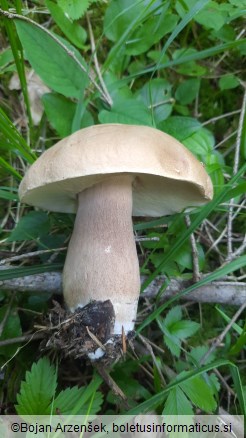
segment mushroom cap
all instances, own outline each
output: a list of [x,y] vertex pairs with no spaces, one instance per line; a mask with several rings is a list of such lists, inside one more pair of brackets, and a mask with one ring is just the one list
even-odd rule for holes
[[133,183],[133,216],[142,216],[157,217],[178,212],[185,208],[204,204],[212,199],[213,193],[212,183],[203,166],[180,142],[159,130],[145,126],[114,124],[106,124],[93,126],[78,131],[60,141],[52,147],[45,151],[28,170],[19,187],[19,195],[22,202],[51,211],[64,212],[77,212],[77,194],[93,185],[118,174],[132,174],[134,178]]

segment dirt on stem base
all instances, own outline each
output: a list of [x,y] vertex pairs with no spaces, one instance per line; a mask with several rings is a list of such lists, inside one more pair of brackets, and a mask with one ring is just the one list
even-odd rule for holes
[[115,320],[115,316],[113,306],[110,300],[104,301],[94,301],[82,308],[78,308],[73,313],[64,309],[58,302],[53,301],[54,307],[44,319],[45,331],[47,335],[41,344],[41,351],[49,349],[60,351],[63,356],[70,357],[75,359],[83,357],[88,357],[92,362],[96,362],[106,366],[110,366],[124,356],[128,344],[134,336],[134,332],[127,333],[127,337],[123,331],[122,335],[112,335]]

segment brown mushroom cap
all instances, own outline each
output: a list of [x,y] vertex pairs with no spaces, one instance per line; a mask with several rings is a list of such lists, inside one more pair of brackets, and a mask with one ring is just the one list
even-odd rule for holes
[[77,194],[89,187],[118,174],[133,174],[135,178],[133,184],[133,216],[143,216],[156,217],[175,213],[187,207],[204,204],[212,199],[213,193],[212,183],[203,166],[184,146],[171,136],[151,127],[115,124],[107,124],[103,125],[96,125],[79,131],[60,141],[41,155],[28,171],[20,185],[19,194],[22,201],[35,206],[52,211],[67,212],[77,212]]

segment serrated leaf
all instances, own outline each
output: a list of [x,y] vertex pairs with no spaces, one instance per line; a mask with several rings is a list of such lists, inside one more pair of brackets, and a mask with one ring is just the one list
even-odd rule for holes
[[38,211],[31,211],[20,219],[14,230],[13,230],[7,240],[11,242],[16,241],[31,240],[36,239],[48,233],[50,228],[50,223],[48,215],[44,212]]
[[[169,392],[167,399],[164,405],[163,413],[161,414],[165,416],[165,420],[168,424],[172,425],[180,423],[180,416],[182,416],[182,424],[188,424],[192,424],[192,417],[193,412],[192,405],[183,392],[178,386]],[[169,438],[180,438],[180,432],[174,430],[168,434]],[[184,430],[182,432],[182,438],[189,438],[189,433]],[[186,421],[185,414],[187,417],[188,423]]]
[[[62,415],[67,415],[72,414],[75,405],[80,401],[81,403],[81,408],[77,414],[80,415],[87,415],[90,402],[86,399],[83,404],[83,396],[85,391],[85,387],[78,388],[76,385],[75,387],[65,389],[65,390],[61,391],[54,401],[52,405],[54,416],[58,413]],[[96,414],[99,412],[103,399],[101,392],[96,392],[93,401],[91,406],[90,404],[90,410],[89,414],[92,415]]]
[[61,7],[65,14],[67,14],[72,20],[76,20],[80,18],[85,12],[88,8],[92,0],[82,0],[84,1],[78,0],[57,0],[59,6]]
[[70,20],[66,14],[59,5],[50,0],[44,0],[53,18],[62,31],[71,42],[73,44],[77,47],[83,49],[85,41],[87,36],[85,30],[77,23]]
[[[189,354],[189,358],[195,359],[194,360],[197,365],[198,364],[202,358],[207,352],[208,351],[208,347],[206,346],[193,347]],[[205,363],[207,364],[210,363],[215,360],[215,354],[213,353],[209,355]]]
[[178,321],[169,326],[169,330],[171,334],[177,337],[182,340],[187,338],[191,336],[199,330],[200,325],[194,321],[182,320],[183,321]]
[[164,320],[164,324],[167,328],[174,323],[181,320],[182,316],[182,310],[181,306],[173,306],[168,312]]
[[162,415],[192,415],[193,413],[192,405],[191,404],[182,390],[178,387],[177,387],[173,389],[169,392],[169,393],[163,409]]
[[33,364],[31,370],[26,372],[25,381],[22,381],[21,385],[20,392],[17,396],[17,401],[16,410],[19,415],[50,415],[50,403],[55,394],[57,382],[57,374],[54,366],[50,364],[49,360],[44,357],[39,360],[38,362]]
[[207,379],[208,383],[211,388],[212,391],[215,396],[218,395],[219,389],[220,391],[221,386],[220,382],[216,374],[215,373],[208,374],[206,374]]
[[195,406],[207,412],[213,412],[216,408],[217,404],[214,398],[214,395],[212,390],[209,386],[201,377],[197,376],[197,377],[192,378],[185,381],[180,384],[180,387],[186,395],[191,401]]
[[166,345],[170,351],[173,355],[179,358],[181,351],[181,342],[177,337],[173,336],[170,334],[166,334],[164,337],[164,341]]
[[[17,30],[18,35],[25,51],[27,58],[35,71],[47,86],[65,96],[79,98],[88,83],[88,78],[87,74],[83,69],[87,69],[86,64],[79,52],[70,44],[57,35],[50,33],[31,23],[19,20],[14,20]],[[73,54],[77,61],[67,53],[67,51]]]

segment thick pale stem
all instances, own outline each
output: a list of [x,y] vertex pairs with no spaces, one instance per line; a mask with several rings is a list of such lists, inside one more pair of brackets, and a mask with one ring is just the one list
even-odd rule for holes
[[140,281],[138,261],[132,227],[132,177],[128,175],[117,175],[80,193],[78,197],[79,204],[73,233],[69,245],[63,275],[63,284],[65,300],[68,306],[72,311],[79,307],[83,307],[93,300],[104,301],[108,299],[112,302],[116,318],[115,319],[114,334],[121,334],[123,325],[125,333],[133,329],[136,316],[138,299],[140,290]]

